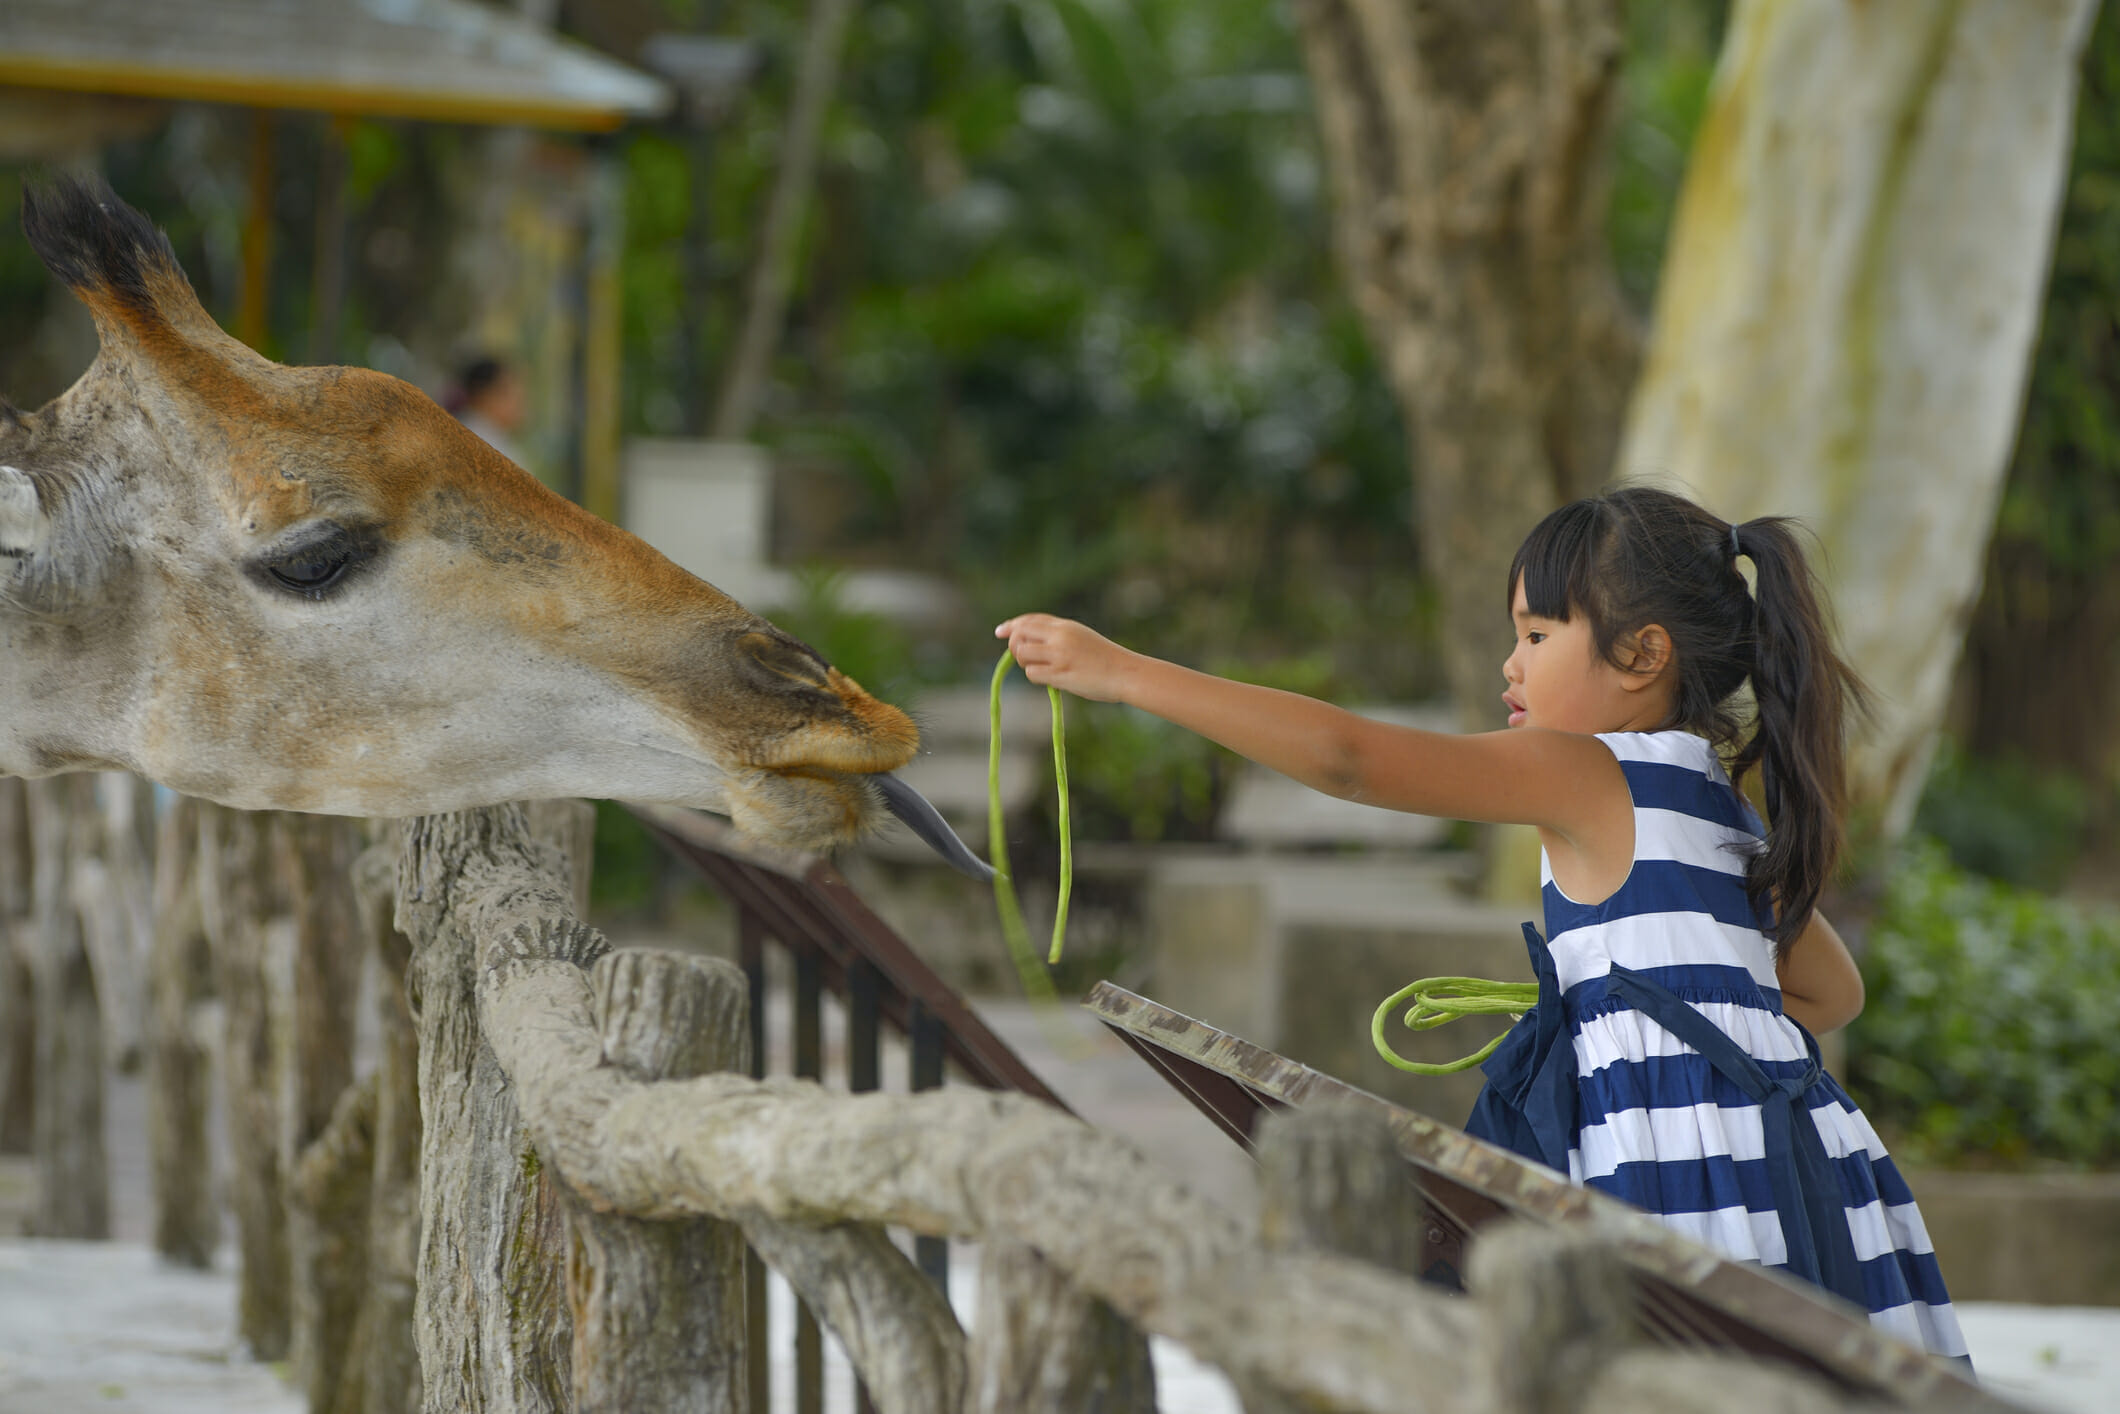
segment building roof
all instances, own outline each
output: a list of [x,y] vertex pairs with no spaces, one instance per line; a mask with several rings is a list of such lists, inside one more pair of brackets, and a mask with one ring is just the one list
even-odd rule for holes
[[666,110],[672,96],[663,82],[492,6],[465,0],[7,0],[0,4],[0,84],[269,108],[605,132]]

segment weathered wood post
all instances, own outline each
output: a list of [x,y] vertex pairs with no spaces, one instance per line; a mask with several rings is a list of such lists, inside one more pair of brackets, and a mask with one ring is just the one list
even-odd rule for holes
[[108,1168],[103,1134],[105,1053],[101,1008],[73,887],[72,860],[97,827],[93,776],[73,774],[28,782],[29,818],[33,843],[33,930],[36,941],[35,1141],[38,1200],[30,1225],[39,1236],[101,1239],[109,1236]]
[[25,780],[0,777],[0,1153],[29,1154],[33,1145],[34,1111],[35,1004],[32,855]]
[[570,1337],[558,1256],[564,1249],[564,1216],[522,1127],[510,1084],[480,1034],[476,997],[482,950],[473,904],[484,887],[505,881],[509,903],[526,917],[553,920],[552,952],[585,970],[609,948],[603,938],[573,920],[566,858],[558,848],[534,839],[523,807],[510,805],[405,821],[398,879],[397,923],[414,942],[409,982],[416,1025],[423,1133],[420,1161],[420,1233],[415,1318],[426,1409],[434,1414],[561,1410],[568,1404]]
[[199,888],[204,927],[210,941],[216,988],[223,1007],[222,1075],[230,1161],[227,1190],[236,1225],[238,1256],[238,1334],[258,1360],[276,1360],[286,1356],[290,1335],[290,1277],[280,1145],[282,1090],[269,964],[269,930],[274,899],[268,815],[200,803]]
[[1154,1414],[1156,1406],[1154,1375],[1145,1336],[1104,1302],[1083,1292],[1029,1246],[995,1239],[982,1247],[977,1307],[970,1347],[966,1414],[1067,1414],[1088,1409],[1112,1414]]
[[[743,1414],[748,1401],[744,1342],[743,1234],[736,1225],[709,1219],[655,1222],[601,1213],[570,1199],[573,1245],[567,1271],[573,1316],[573,1395],[576,1414],[615,1414],[646,1409]],[[747,981],[727,962],[666,952],[630,951],[609,953],[597,960],[591,976],[604,1061],[634,1079],[649,1081],[748,1069]]]
[[195,1268],[209,1267],[220,1237],[208,1127],[212,1059],[195,1029],[195,1006],[210,982],[210,959],[199,897],[199,802],[180,796],[160,815],[154,859],[154,939],[148,962],[149,1002],[146,1030],[149,1144],[154,1208],[154,1247],[164,1259]]
[[1638,1414],[1721,1414],[1730,1410],[1770,1410],[1777,1414],[1846,1414],[1880,1405],[1854,1401],[1817,1378],[1787,1365],[1708,1351],[1672,1351],[1645,1344],[1640,1320],[1643,1292],[1612,1237],[1592,1229],[1537,1227],[1523,1221],[1483,1227],[1468,1255],[1467,1283],[1481,1318],[1482,1371],[1478,1377],[1494,1414],[1597,1414],[1612,1409]]
[[412,942],[394,926],[399,829],[393,825],[356,860],[353,877],[363,937],[379,971],[375,994],[378,1028],[367,1227],[366,1281],[331,1414],[405,1414],[422,1406],[421,1381],[414,1317],[419,1241],[419,1159],[422,1131],[419,1109],[418,1040],[406,988]]
[[367,1225],[373,1157],[374,1087],[353,1088],[354,1028],[362,958],[351,868],[356,858],[356,822],[335,817],[291,814],[279,816],[275,843],[276,869],[289,892],[294,918],[289,1007],[291,1018],[288,1085],[281,1162],[288,1179],[287,1205],[292,1294],[290,1361],[312,1409],[327,1409],[337,1387],[366,1282]]
[[1504,1223],[1483,1229],[1468,1254],[1467,1284],[1483,1316],[1484,1363],[1492,1383],[1497,1414],[1574,1414],[1602,1365],[1641,1341],[1638,1286],[1609,1239],[1592,1232],[1541,1229],[1526,1223]]
[[72,865],[72,886],[98,988],[108,1058],[120,1071],[133,1071],[143,1059],[146,1016],[145,969],[153,938],[152,885],[152,784],[127,773],[103,772],[92,774],[94,804]]
[[[1386,1121],[1374,1111],[1354,1105],[1323,1104],[1263,1115],[1258,1134],[1261,1197],[1260,1236],[1268,1251],[1324,1253],[1357,1258],[1409,1278],[1419,1275],[1425,1230],[1420,1198]],[[1301,1407],[1284,1392],[1245,1381],[1239,1391],[1248,1414],[1292,1414]]]

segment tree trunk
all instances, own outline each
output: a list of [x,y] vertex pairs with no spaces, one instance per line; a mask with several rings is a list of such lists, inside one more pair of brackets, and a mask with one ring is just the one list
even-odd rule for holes
[[297,1381],[307,1391],[310,1409],[327,1410],[342,1373],[366,1282],[367,1222],[373,1161],[374,1094],[359,1102],[353,1095],[355,1001],[359,991],[362,957],[351,871],[356,856],[355,821],[334,817],[290,814],[279,817],[277,870],[291,889],[295,923],[290,1005],[292,1023],[287,1130],[282,1148],[283,1171],[289,1175],[288,1234],[292,1289],[290,1354]]
[[1732,21],[1675,220],[1647,363],[1631,409],[1621,466],[1677,475],[1716,513],[1740,520],[1774,512],[1802,516],[1818,534],[1848,656],[1879,690],[1877,722],[1854,756],[1855,799],[1889,835],[1905,824],[1916,800],[1975,598],[2019,413],[2067,162],[2079,57],[2097,0],[1881,0],[1858,6],[1830,0],[1740,0]]
[[154,885],[155,938],[149,959],[149,1008],[146,1033],[149,1138],[155,1210],[154,1243],[157,1254],[180,1265],[209,1268],[219,1240],[219,1217],[214,1198],[212,1153],[209,1141],[211,1059],[196,1030],[195,1006],[210,980],[210,956],[200,904],[199,801],[179,796],[158,821]]
[[0,1153],[25,1154],[32,1151],[34,1132],[35,997],[32,851],[25,780],[0,777]]
[[1469,727],[1499,726],[1506,572],[1521,538],[1548,509],[1605,481],[1637,360],[1638,335],[1618,289],[1606,237],[1607,151],[1622,48],[1621,0],[1430,0],[1300,0],[1297,11],[1334,197],[1334,231],[1340,262],[1406,416],[1413,451],[1421,554],[1442,596],[1445,661],[1462,720]]
[[38,1236],[101,1239],[109,1237],[108,1170],[104,1136],[104,1052],[103,1018],[76,898],[73,860],[88,849],[98,825],[94,777],[74,774],[29,782],[29,818],[33,844],[33,893],[36,985],[35,1142],[38,1194],[29,1229]]
[[811,0],[789,116],[784,129],[775,181],[760,228],[759,246],[745,298],[742,322],[714,414],[712,435],[721,440],[742,440],[750,435],[766,390],[792,284],[815,173],[824,120],[837,83],[837,76],[855,0]]
[[280,1150],[283,1080],[275,1030],[269,937],[273,896],[269,815],[200,804],[200,898],[224,1020],[221,1058],[230,1165],[227,1194],[236,1222],[238,1254],[238,1334],[260,1361],[284,1359],[289,1343],[290,1272]]

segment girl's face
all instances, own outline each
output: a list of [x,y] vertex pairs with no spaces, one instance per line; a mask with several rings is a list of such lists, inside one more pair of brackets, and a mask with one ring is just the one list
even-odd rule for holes
[[[1624,672],[1598,652],[1587,615],[1579,612],[1567,622],[1531,615],[1520,579],[1511,596],[1515,646],[1502,668],[1509,687],[1503,695],[1511,728],[1533,726],[1584,734],[1628,730],[1652,730],[1660,723],[1668,704],[1669,686],[1657,690],[1669,661],[1643,663],[1644,672]],[[1662,638],[1661,628],[1645,629],[1635,647],[1637,656]]]

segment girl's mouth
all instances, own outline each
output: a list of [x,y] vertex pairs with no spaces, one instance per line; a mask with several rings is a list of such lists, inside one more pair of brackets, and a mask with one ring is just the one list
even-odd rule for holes
[[1503,693],[1502,698],[1509,714],[1507,725],[1511,727],[1516,727],[1523,724],[1527,716],[1527,709],[1507,693]]

